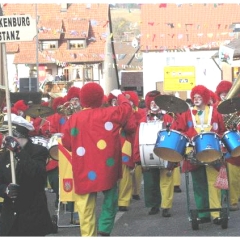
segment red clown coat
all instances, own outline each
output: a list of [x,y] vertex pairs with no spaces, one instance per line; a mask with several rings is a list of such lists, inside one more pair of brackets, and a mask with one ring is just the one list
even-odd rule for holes
[[62,139],[62,142],[66,149],[72,152],[72,165],[75,190],[76,194],[85,194],[107,190],[112,188],[122,176],[121,146],[120,139],[120,130],[128,119],[132,111],[132,108],[128,100],[121,93],[118,97],[119,106],[104,108],[87,108],[72,115],[67,122]]

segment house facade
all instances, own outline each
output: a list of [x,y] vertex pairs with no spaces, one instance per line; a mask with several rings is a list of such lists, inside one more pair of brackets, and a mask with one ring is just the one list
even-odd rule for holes
[[236,3],[232,4],[195,3],[189,4],[159,4],[141,4],[141,50],[143,54],[143,82],[144,96],[148,91],[157,89],[167,94],[171,93],[184,99],[189,98],[192,87],[201,84],[214,91],[217,85],[222,79],[232,81],[234,76],[224,73],[223,69],[233,67],[228,65],[220,63],[211,57],[218,52],[220,46],[225,45],[237,38],[237,34],[234,30],[234,23],[240,22],[240,14],[239,16],[240,5]]
[[26,42],[16,42],[6,43],[9,86],[12,86],[11,91],[14,91],[14,82],[18,77],[20,90],[24,91],[24,86],[29,84],[27,80],[37,84],[36,91],[41,91],[44,93],[66,93],[69,87],[74,85],[80,87],[87,82],[92,81],[99,83],[104,89],[105,93],[118,86],[116,74],[112,66],[113,62],[112,54],[110,28],[109,15],[109,5],[107,4],[76,3],[26,4],[6,4],[2,7],[4,16],[11,15],[19,15],[30,14],[32,18],[37,20],[37,28],[38,34],[32,41]]

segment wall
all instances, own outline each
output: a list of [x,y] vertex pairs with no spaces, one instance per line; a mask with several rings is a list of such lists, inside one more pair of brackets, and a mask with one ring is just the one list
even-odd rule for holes
[[[164,67],[169,66],[195,66],[196,76],[196,85],[203,85],[210,89],[210,90],[215,91],[216,87],[221,80],[221,71],[215,63],[211,58],[217,51],[200,51],[198,52],[153,52],[143,53],[143,71],[144,97],[148,91],[156,90],[156,83],[164,81]],[[191,96],[190,95],[190,91],[187,91],[187,97]]]

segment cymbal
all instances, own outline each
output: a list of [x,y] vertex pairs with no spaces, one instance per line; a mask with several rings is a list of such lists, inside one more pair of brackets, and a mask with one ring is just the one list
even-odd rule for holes
[[52,108],[45,106],[40,105],[38,104],[39,105],[34,105],[29,108],[25,111],[25,114],[33,118],[40,117],[46,117],[51,115],[54,114],[54,110]]
[[240,98],[236,97],[238,98],[233,98],[226,100],[222,101],[218,106],[217,109],[219,113],[224,114],[228,114],[233,113],[240,110]]
[[183,100],[174,96],[170,95],[160,95],[156,97],[155,98],[155,102],[160,108],[161,109],[169,112],[178,113],[184,112],[188,110],[189,108],[188,104]]

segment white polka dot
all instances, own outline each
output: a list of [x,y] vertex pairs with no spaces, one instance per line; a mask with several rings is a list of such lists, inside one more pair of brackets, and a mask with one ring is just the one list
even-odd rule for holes
[[105,124],[105,128],[107,131],[111,131],[113,128],[113,123],[111,122],[106,122]]
[[84,156],[85,154],[85,148],[83,147],[78,147],[76,151],[77,155],[80,156]]

